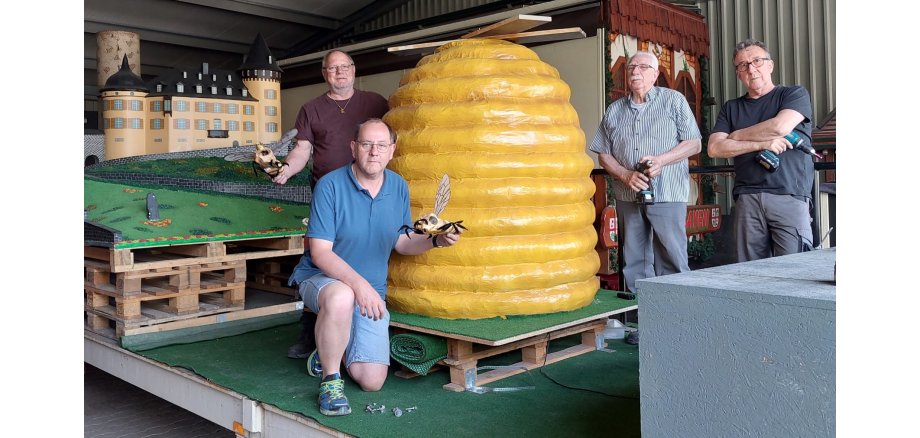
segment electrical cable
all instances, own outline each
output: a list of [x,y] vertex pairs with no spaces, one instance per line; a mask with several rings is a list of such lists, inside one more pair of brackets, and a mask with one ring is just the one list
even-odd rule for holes
[[[544,361],[540,368],[540,373],[545,377],[557,385],[569,389],[589,392],[606,396],[619,399],[632,400],[638,400],[638,397],[627,396],[615,394],[612,394],[587,388],[583,388],[567,385],[560,382],[546,373],[545,373],[544,369],[546,365],[546,356],[544,356]],[[547,350],[548,350],[550,338],[550,334],[548,332],[546,336]],[[624,368],[619,366],[617,367]]]

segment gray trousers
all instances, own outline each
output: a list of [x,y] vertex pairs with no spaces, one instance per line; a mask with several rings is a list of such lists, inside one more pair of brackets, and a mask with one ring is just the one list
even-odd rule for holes
[[736,253],[738,262],[748,261],[801,252],[812,248],[812,238],[811,221],[808,203],[789,195],[778,195],[763,193],[739,195],[735,201],[733,228],[736,244]]
[[689,271],[687,249],[686,221],[687,213],[686,203],[675,202],[671,203],[658,203],[650,205],[641,205],[631,202],[616,200],[616,209],[619,220],[622,225],[621,242],[624,265],[623,274],[626,290],[636,292],[635,285],[636,280],[657,276]]

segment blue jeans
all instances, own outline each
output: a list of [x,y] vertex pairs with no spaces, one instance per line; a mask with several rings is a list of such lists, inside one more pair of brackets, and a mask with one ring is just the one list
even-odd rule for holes
[[[361,315],[359,308],[356,304],[353,311],[351,331],[345,354],[345,364],[346,368],[354,362],[375,363],[389,365],[390,361],[389,327],[390,315],[388,310],[381,319],[376,321],[370,318]],[[305,306],[315,313],[319,314],[319,295],[324,287],[334,282],[340,281],[320,273],[300,283],[298,289]]]

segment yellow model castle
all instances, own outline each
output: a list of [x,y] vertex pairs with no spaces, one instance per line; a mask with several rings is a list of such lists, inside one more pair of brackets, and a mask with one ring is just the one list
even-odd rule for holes
[[147,82],[130,70],[126,55],[119,71],[109,77],[101,91],[104,138],[106,159],[142,155],[274,142],[281,139],[280,84],[281,70],[261,35],[257,36],[238,71],[210,70],[207,63],[203,63],[199,72],[177,69]]

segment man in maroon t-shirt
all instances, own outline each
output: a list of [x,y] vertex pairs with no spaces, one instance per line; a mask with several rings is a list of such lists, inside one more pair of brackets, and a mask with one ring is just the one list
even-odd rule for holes
[[322,74],[329,87],[329,91],[304,104],[298,114],[295,125],[298,131],[296,145],[284,161],[289,165],[287,170],[273,179],[274,183],[283,184],[291,177],[302,171],[312,156],[313,160],[312,185],[328,172],[344,165],[351,163],[352,157],[349,145],[354,136],[357,125],[370,118],[382,118],[388,110],[388,101],[380,94],[355,89],[354,84],[356,75],[354,62],[348,54],[334,49],[325,55],[322,65]]
[[[292,177],[304,169],[312,156],[313,160],[311,187],[326,173],[348,164],[353,160],[350,145],[358,125],[370,118],[382,118],[388,110],[388,101],[380,94],[355,89],[355,65],[353,59],[345,52],[332,50],[323,57],[322,74],[329,87],[329,91],[304,104],[298,114],[295,125],[298,131],[296,145],[285,158],[288,169],[273,179],[276,184],[283,185]],[[317,315],[305,311],[301,318],[302,327],[298,342],[289,348],[288,358],[307,358],[315,347],[314,330]]]

